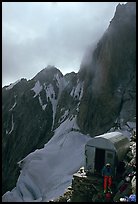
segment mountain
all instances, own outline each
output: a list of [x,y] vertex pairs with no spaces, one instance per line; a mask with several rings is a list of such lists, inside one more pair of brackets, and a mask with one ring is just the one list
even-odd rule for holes
[[3,187],[4,191],[10,189],[12,189],[15,184],[15,177],[17,180],[19,173],[17,163],[20,160],[25,156],[37,148],[41,148],[51,137],[53,133],[52,128],[53,123],[54,125],[55,113],[58,99],[65,85],[66,85],[62,74],[59,70],[53,67],[49,67],[43,70],[35,76],[32,80],[28,81],[25,79],[21,79],[19,82],[3,88],[2,93],[2,122],[3,128],[2,147],[2,163],[3,183]]
[[113,19],[112,19],[108,28],[99,42],[88,64],[85,65],[82,61],[80,72],[79,70],[79,76],[83,78],[85,82],[84,87],[85,91],[81,102],[79,115],[78,116],[78,123],[84,132],[89,132],[93,135],[100,134],[108,130],[112,126],[113,126],[116,119],[124,123],[129,120],[135,117],[136,103],[136,7],[135,3],[130,3],[123,5],[119,4],[116,9],[115,15]]
[[[8,200],[28,201],[32,200],[39,201],[47,201],[54,196],[60,195],[69,184],[73,174],[80,166],[84,165],[84,147],[86,142],[92,137],[110,131],[112,127],[119,128],[120,132],[128,122],[135,122],[136,116],[136,2],[131,2],[124,4],[118,4],[115,15],[111,21],[107,30],[98,43],[94,51],[90,50],[87,56],[88,60],[84,57],[78,73],[72,72],[64,76],[57,68],[49,65],[41,71],[31,80],[22,79],[8,86],[3,87],[2,92],[2,189],[2,194],[9,190],[3,197]],[[64,178],[61,177],[64,173]]]
[[28,81],[24,79],[19,80],[9,86],[4,87],[2,91],[2,123],[3,127],[2,148],[2,159],[3,189],[3,193],[10,189],[12,189],[19,175],[19,169],[17,163],[21,159],[38,148],[42,148],[49,140],[53,136],[55,127],[57,127],[62,123],[68,118],[72,118],[75,116],[76,108],[78,101],[76,97],[78,97],[78,92],[80,89],[82,84],[77,81],[77,74],[73,72],[64,76],[62,74],[57,68],[50,66],[39,72],[33,79]]

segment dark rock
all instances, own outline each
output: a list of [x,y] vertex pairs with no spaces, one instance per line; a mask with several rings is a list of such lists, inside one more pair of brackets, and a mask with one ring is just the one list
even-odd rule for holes
[[123,118],[125,122],[135,117],[136,115],[136,18],[135,13],[137,12],[131,13],[135,8],[135,2],[132,7],[133,7],[133,10],[129,4],[121,5],[117,7],[115,15],[111,22],[109,27],[97,45],[97,47],[94,51],[90,65],[82,65],[79,74],[83,76],[85,82],[84,87],[84,95],[80,105],[80,109],[78,117],[78,121],[79,125],[84,132],[88,132],[92,135],[98,135],[103,133],[110,129],[113,125],[117,117]]

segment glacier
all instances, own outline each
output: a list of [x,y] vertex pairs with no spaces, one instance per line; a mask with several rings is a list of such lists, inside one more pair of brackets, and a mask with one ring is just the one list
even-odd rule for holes
[[18,162],[18,164],[21,169],[19,177],[16,184],[16,187],[10,191],[7,192],[3,195],[2,200],[4,202],[47,202],[58,197],[63,194],[66,189],[72,182],[73,174],[78,171],[80,167],[85,165],[85,144],[92,138],[79,132],[79,128],[76,122],[76,117],[72,118],[68,118],[55,130],[54,135],[48,143],[44,145],[44,148],[36,150],[25,157],[25,158]]

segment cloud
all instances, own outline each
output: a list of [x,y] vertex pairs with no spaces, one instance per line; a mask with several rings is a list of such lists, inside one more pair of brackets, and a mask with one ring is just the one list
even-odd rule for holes
[[61,70],[63,74],[73,71],[78,71],[84,54],[89,46],[95,44],[99,39],[107,28],[112,17],[113,17],[117,3],[113,2],[58,2],[54,3],[50,2],[3,2],[2,5],[2,84],[5,85],[13,82],[23,77],[29,79],[35,76],[38,72],[49,64],[54,65]]

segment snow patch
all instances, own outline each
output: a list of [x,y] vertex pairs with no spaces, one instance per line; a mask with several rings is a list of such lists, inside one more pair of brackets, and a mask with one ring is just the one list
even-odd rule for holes
[[74,96],[75,88],[74,86],[70,94],[72,97]]
[[128,125],[130,129],[135,129],[136,127],[136,122],[129,122],[128,120],[127,125]]
[[68,84],[70,82],[67,82],[65,78],[61,76],[58,75],[60,74],[55,74],[54,77],[56,80],[57,81],[56,84],[59,89],[58,95],[58,99],[57,99],[58,101],[60,97],[62,92]]
[[34,98],[41,92],[43,87],[42,86],[39,81],[39,79],[35,84],[35,86],[30,90],[33,90],[35,93],[36,94],[32,97]]
[[69,110],[66,110],[59,120],[58,122],[61,123],[65,120],[69,113]]
[[7,133],[10,134],[11,134],[14,128],[13,115],[12,113],[12,125],[11,130]]
[[80,106],[80,101],[77,105],[76,111],[79,112]]
[[69,132],[73,130],[78,130],[76,131],[80,130],[80,129],[77,124],[76,119],[77,116],[72,116],[72,118],[68,118],[61,124],[60,125],[54,132],[55,133],[53,137],[52,136],[51,141],[54,137],[58,138],[58,135],[61,136],[68,132]]
[[72,97],[78,100],[82,100],[81,99],[83,95],[83,82],[79,82],[75,88],[74,86],[70,94]]
[[59,87],[61,83],[61,79],[64,77],[59,76],[59,74],[58,73],[54,75],[55,80],[56,78],[57,84],[56,82],[57,87]]
[[21,79],[20,79],[15,82],[9,85],[6,89],[7,90],[8,90],[12,89],[15,85],[21,81]]
[[[133,129],[137,128],[136,127],[136,123],[134,122],[127,122],[126,124],[122,125],[120,126],[122,127],[113,127],[107,132],[113,132],[117,131],[120,132],[129,139],[130,139],[131,135],[132,135]],[[125,121],[123,119],[120,120]],[[117,120],[116,121],[117,123]]]
[[131,134],[132,133],[127,130],[119,129],[115,130],[121,133],[129,139],[130,139],[131,135]]
[[2,197],[2,202],[13,202],[18,201],[19,202],[23,202],[23,200],[18,193],[15,187],[11,192],[9,191],[6,192]]
[[12,111],[15,107],[17,105],[16,100],[14,104],[12,107],[9,111]]
[[45,110],[45,109],[47,105],[48,104],[43,104],[39,93],[39,102],[43,110]]
[[17,95],[14,95],[15,100],[14,104],[10,110],[8,111],[12,111],[15,107],[17,104],[16,99]]
[[57,99],[55,99],[56,97],[54,89],[52,84],[49,84],[47,87],[44,83],[44,88],[46,92],[47,101],[50,100],[52,105],[53,115],[53,122],[52,127],[53,127],[55,119],[56,110],[57,106]]

